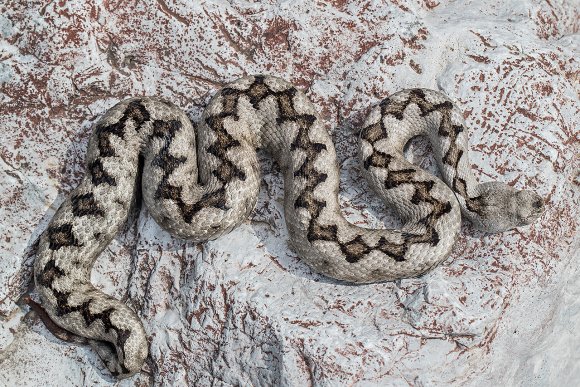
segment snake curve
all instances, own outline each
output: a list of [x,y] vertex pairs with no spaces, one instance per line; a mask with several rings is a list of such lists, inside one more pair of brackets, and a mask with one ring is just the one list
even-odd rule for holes
[[[489,232],[499,232],[531,223],[542,214],[543,200],[534,192],[517,190],[498,182],[478,183],[473,176],[467,156],[468,140],[462,114],[445,95],[429,89],[409,89],[392,94],[371,110],[360,132],[361,169],[372,187],[387,204],[394,207],[404,223],[401,229],[365,229],[347,222],[341,213],[338,200],[339,170],[333,142],[312,104],[304,93],[280,78],[259,75],[241,78],[222,88],[209,103],[196,130],[184,112],[171,103],[152,97],[130,98],[115,105],[98,122],[89,141],[86,159],[87,175],[63,202],[40,239],[34,270],[35,283],[44,308],[53,321],[66,330],[87,338],[113,375],[126,378],[139,371],[148,353],[147,336],[138,315],[122,302],[97,290],[90,282],[90,273],[96,257],[103,251],[126,221],[140,182],[143,201],[156,221],[174,236],[195,241],[211,240],[227,233],[248,217],[257,200],[260,178],[256,149],[265,148],[273,155],[284,173],[285,200],[284,209],[292,249],[316,271],[337,279],[358,283],[366,283],[418,276],[432,269],[448,256],[459,232],[462,212],[476,227]],[[413,136],[424,135],[430,139],[443,181],[406,160],[403,155],[403,147]]]

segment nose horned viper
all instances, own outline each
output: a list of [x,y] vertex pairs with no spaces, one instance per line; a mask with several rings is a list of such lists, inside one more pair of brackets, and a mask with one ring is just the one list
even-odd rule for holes
[[[265,147],[274,157],[284,173],[285,202],[284,207],[291,247],[313,269],[330,277],[356,283],[366,283],[418,276],[432,269],[448,256],[459,232],[462,214],[477,227],[488,232],[499,232],[534,222],[543,211],[543,200],[537,194],[498,182],[478,183],[471,172],[468,156],[468,138],[462,115],[449,99],[439,92],[425,89],[402,90],[385,99],[370,112],[360,132],[361,169],[371,186],[386,203],[396,209],[404,224],[401,229],[366,229],[347,222],[341,213],[338,200],[339,172],[334,145],[314,106],[303,93],[284,80],[270,76],[248,76],[228,84],[212,98],[195,130],[185,113],[169,102],[153,97],[130,98],[115,105],[96,124],[88,145],[85,177],[60,206],[40,240],[34,268],[34,280],[44,308],[54,322],[65,329],[88,339],[113,375],[127,377],[139,371],[148,353],[147,337],[140,319],[127,305],[97,289],[90,283],[90,273],[94,262],[126,221],[139,188],[145,204],[156,221],[174,236],[194,241],[212,240],[228,232],[246,219],[256,203],[260,185],[260,175],[256,149]],[[426,135],[432,144],[443,181],[406,160],[402,150],[410,138]]]

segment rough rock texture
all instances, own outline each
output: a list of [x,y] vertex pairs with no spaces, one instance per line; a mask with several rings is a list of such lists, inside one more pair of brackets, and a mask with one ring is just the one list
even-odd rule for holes
[[[421,278],[361,286],[338,283],[311,272],[288,247],[282,207],[283,187],[277,167],[263,154],[264,181],[260,199],[251,219],[227,236],[209,244],[194,244],[170,237],[142,210],[99,259],[92,276],[100,288],[127,301],[142,316],[150,341],[150,361],[145,371],[120,385],[360,385],[571,385],[580,383],[580,240],[578,236],[579,202],[579,3],[573,0],[473,1],[430,0],[350,1],[130,1],[60,1],[26,2],[7,0],[0,4],[0,357],[0,385],[116,385],[90,347],[66,343],[54,337],[19,298],[29,290],[33,245],[63,198],[82,177],[85,148],[91,125],[106,109],[125,96],[160,95],[185,108],[196,121],[212,93],[224,83],[245,74],[266,73],[281,76],[306,89],[332,130],[341,160],[343,210],[351,221],[370,226],[398,226],[397,218],[374,197],[359,173],[356,156],[356,134],[368,107],[399,88],[419,86],[440,89],[459,102],[470,128],[472,165],[483,180],[497,179],[535,190],[546,198],[547,212],[531,227],[496,235],[477,233],[467,223],[451,257],[440,267]],[[425,141],[413,141],[408,156],[433,171],[433,161]]]

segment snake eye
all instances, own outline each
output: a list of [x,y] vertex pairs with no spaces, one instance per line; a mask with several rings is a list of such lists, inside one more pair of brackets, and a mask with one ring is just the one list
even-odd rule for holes
[[542,208],[543,204],[543,201],[541,199],[537,199],[537,200],[532,203],[534,204],[532,204],[534,208],[538,209]]

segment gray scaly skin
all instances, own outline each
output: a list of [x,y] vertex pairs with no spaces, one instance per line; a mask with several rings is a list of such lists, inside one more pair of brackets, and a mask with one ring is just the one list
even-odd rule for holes
[[[489,232],[499,232],[531,223],[542,213],[543,203],[539,196],[528,191],[518,191],[502,183],[477,183],[471,172],[467,154],[467,134],[461,114],[445,96],[435,91],[419,89],[401,91],[384,100],[369,115],[360,134],[360,152],[363,170],[371,185],[386,203],[395,207],[404,222],[402,229],[366,229],[348,223],[341,213],[338,201],[339,173],[334,145],[314,107],[304,94],[282,79],[268,76],[250,76],[239,79],[220,90],[206,108],[199,126],[195,131],[186,115],[172,103],[149,97],[128,99],[111,108],[97,124],[88,146],[86,177],[61,205],[41,238],[34,268],[36,285],[44,307],[52,320],[63,328],[88,339],[113,375],[127,377],[139,371],[148,353],[146,334],[138,316],[125,304],[97,290],[90,282],[90,274],[94,261],[126,221],[137,192],[140,175],[143,200],[157,222],[175,236],[194,241],[207,241],[227,233],[247,218],[257,200],[260,178],[256,148],[267,148],[285,173],[285,215],[292,248],[314,269],[330,277],[351,282],[366,283],[418,276],[433,268],[447,257],[458,234],[462,213],[478,227]],[[403,148],[410,138],[424,134],[431,140],[444,182],[404,159]]]

